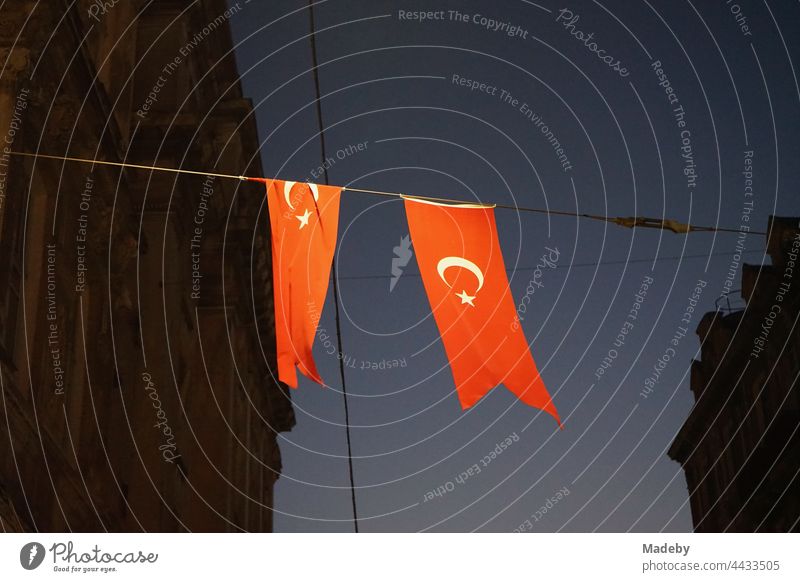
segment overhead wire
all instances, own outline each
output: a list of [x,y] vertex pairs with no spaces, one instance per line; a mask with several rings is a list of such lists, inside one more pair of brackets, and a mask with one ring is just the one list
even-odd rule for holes
[[[443,204],[459,204],[482,205],[519,212],[527,212],[555,216],[573,217],[605,222],[628,228],[648,228],[668,230],[678,234],[686,234],[692,232],[719,232],[740,233],[741,229],[712,226],[700,226],[681,222],[673,219],[642,217],[615,217],[570,211],[536,208],[504,204],[494,204],[482,202],[417,195],[412,195],[380,190],[344,186],[341,191],[366,194],[385,197],[418,199]],[[161,166],[127,163],[75,157],[13,151],[10,155],[111,166],[143,170],[160,171],[182,174],[208,176],[246,181],[263,181],[263,177],[257,177],[173,168]],[[767,235],[764,231],[747,230],[747,234],[758,235]],[[321,110],[319,98],[316,107]],[[327,169],[323,166],[324,173],[327,177]]]

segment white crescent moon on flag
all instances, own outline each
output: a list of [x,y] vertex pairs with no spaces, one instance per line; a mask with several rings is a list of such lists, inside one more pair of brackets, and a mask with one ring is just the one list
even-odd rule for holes
[[478,281],[478,286],[476,292],[480,290],[484,283],[484,276],[480,268],[474,263],[462,257],[450,256],[440,260],[437,266],[437,270],[440,277],[449,287],[452,287],[445,278],[445,272],[452,267],[459,267],[467,269],[475,275]]
[[291,191],[296,182],[290,181],[284,181],[284,197],[286,202],[290,209],[294,210],[294,206],[291,201]]
[[[295,208],[291,201],[291,191],[294,186],[297,182],[291,181],[284,181],[284,197],[287,204],[293,211]],[[319,193],[317,184],[309,183],[307,184],[311,191],[315,201],[319,201]]]

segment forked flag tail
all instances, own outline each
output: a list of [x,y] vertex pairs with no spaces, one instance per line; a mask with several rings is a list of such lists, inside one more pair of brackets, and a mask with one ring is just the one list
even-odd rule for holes
[[559,415],[541,378],[520,325],[510,290],[499,242],[493,207],[473,204],[443,204],[405,196],[405,208],[412,241],[424,286],[450,365],[459,399],[464,410],[473,405],[497,385],[503,384],[523,402],[547,412],[561,425]]

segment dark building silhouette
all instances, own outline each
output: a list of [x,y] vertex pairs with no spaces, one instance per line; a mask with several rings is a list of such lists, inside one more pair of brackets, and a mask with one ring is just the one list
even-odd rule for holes
[[800,369],[800,321],[800,219],[771,217],[769,224],[767,249],[772,265],[743,265],[741,295],[747,307],[735,309],[728,304],[704,316],[696,330],[702,341],[702,359],[692,364],[691,387],[695,397],[695,405],[669,450],[669,456],[683,465],[689,490],[694,529],[699,532],[797,532],[800,513],[800,393],[797,386]]
[[0,449],[0,531],[271,531],[274,484],[282,469],[276,437],[295,423],[287,390],[272,379],[274,340],[269,234],[261,187],[244,182],[11,156],[13,150],[260,176],[259,143],[252,107],[240,90],[228,21],[242,6],[214,0],[96,2],[9,0],[0,7]]

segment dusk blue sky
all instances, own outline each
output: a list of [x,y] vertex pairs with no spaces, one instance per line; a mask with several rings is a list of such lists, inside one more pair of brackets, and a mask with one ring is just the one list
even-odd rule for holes
[[[799,58],[800,6],[793,2],[742,3],[739,22],[725,2],[479,2],[402,2],[329,0],[315,4],[322,104],[332,184],[450,198],[604,215],[666,217],[695,224],[766,230],[768,215],[800,215],[797,120],[800,94],[792,63]],[[337,261],[358,508],[361,531],[512,531],[529,519],[531,531],[686,531],[692,529],[686,484],[681,468],[665,454],[692,405],[688,370],[701,345],[693,330],[723,293],[738,235],[633,230],[599,222],[497,209],[496,217],[515,304],[520,302],[534,275],[540,279],[521,322],[533,354],[565,424],[561,431],[548,415],[517,402],[509,391],[498,387],[472,409],[462,412],[414,258],[389,293],[393,249],[409,231],[401,201],[347,192],[342,197]],[[255,104],[266,176],[319,182],[312,173],[321,164],[306,2],[282,0],[244,4],[231,21],[243,91]],[[275,491],[275,531],[352,531],[341,392],[303,380],[292,395],[298,425],[279,437],[284,469]],[[699,279],[705,283],[685,336],[647,399],[639,394],[678,329]],[[619,354],[598,381],[595,374],[626,321],[645,276],[654,279]],[[319,342],[315,354],[323,378],[339,387],[338,361]],[[754,196],[750,221],[743,224],[745,155],[752,150]],[[580,29],[627,70],[627,77],[612,69],[572,33]],[[539,115],[563,148],[572,168],[565,171],[545,133],[526,116],[527,109]],[[763,261],[764,237],[750,234],[745,240],[747,262]],[[401,19],[399,11],[444,10],[444,19],[422,22]],[[687,130],[696,182],[686,177],[681,148]],[[330,290],[320,326],[334,336],[333,296]],[[659,61],[679,102],[671,104],[652,63]],[[497,89],[494,95],[453,83],[453,74]],[[557,267],[534,270],[547,248],[557,249]],[[511,434],[513,443],[488,463],[480,462]],[[425,502],[426,493],[450,482],[453,490]],[[559,14],[563,8],[580,17],[569,29]],[[569,491],[535,520],[536,512],[564,489]],[[456,484],[455,478],[477,463],[481,471]],[[502,24],[496,32],[481,24],[481,15]],[[403,367],[371,370],[393,360],[404,362]],[[448,9],[467,14],[467,22],[451,19]],[[678,127],[677,106],[683,106],[685,127]],[[361,142],[367,146],[354,154],[343,150]],[[500,98],[504,90],[518,100],[515,105]],[[741,288],[739,268],[731,289]]]

